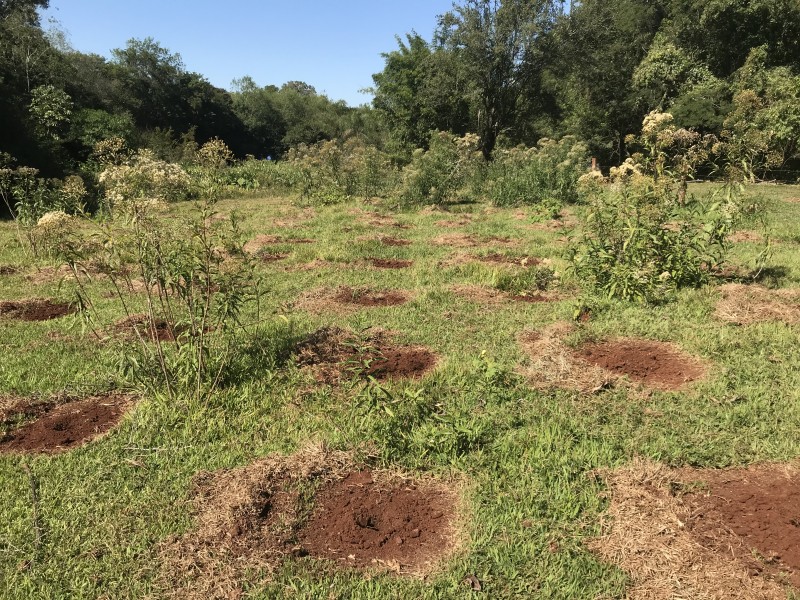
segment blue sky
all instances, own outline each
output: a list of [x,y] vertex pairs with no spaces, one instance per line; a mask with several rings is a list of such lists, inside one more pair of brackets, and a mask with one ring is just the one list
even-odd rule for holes
[[47,29],[49,17],[55,18],[67,33],[70,45],[78,51],[110,57],[110,49],[123,47],[128,39],[152,37],[172,52],[180,54],[188,70],[203,74],[213,85],[229,89],[232,79],[249,74],[259,85],[280,84],[292,80],[303,80],[334,100],[344,100],[352,106],[370,102],[370,96],[359,94],[358,90],[372,85],[371,75],[382,70],[384,62],[380,54],[398,48],[394,37],[414,30],[429,40],[436,24],[436,16],[450,9],[453,0],[234,0],[211,2],[204,0],[51,0],[49,9],[43,13],[42,24]]

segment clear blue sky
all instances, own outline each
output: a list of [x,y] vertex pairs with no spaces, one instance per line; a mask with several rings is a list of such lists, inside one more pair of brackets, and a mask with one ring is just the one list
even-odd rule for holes
[[371,75],[382,70],[384,62],[380,54],[398,48],[394,37],[415,30],[426,39],[430,39],[436,24],[436,16],[450,9],[453,0],[233,0],[213,2],[202,0],[51,0],[49,9],[42,14],[42,24],[47,29],[49,17],[55,18],[67,33],[70,45],[78,51],[110,57],[110,49],[123,47],[128,39],[152,37],[172,52],[180,54],[188,70],[202,74],[214,85],[228,89],[233,78],[249,75],[260,85],[279,84],[292,80],[305,81],[334,100],[345,100],[351,107],[370,102],[371,96],[359,94],[358,90],[372,85]]

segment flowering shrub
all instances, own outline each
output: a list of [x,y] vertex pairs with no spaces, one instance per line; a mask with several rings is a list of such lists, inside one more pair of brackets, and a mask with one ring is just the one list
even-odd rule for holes
[[106,207],[110,212],[118,211],[133,215],[144,209],[148,209],[164,203],[185,199],[189,193],[191,181],[189,176],[180,166],[156,159],[151,150],[139,150],[129,159],[119,164],[108,164],[98,177],[103,190]]
[[492,203],[498,206],[513,206],[527,204],[535,204],[546,205],[558,210],[563,204],[576,201],[578,197],[578,180],[585,171],[588,160],[588,147],[573,136],[566,136],[559,141],[543,138],[535,148],[518,147],[498,152],[488,171],[486,185],[488,196]]
[[198,164],[209,169],[218,170],[225,168],[229,163],[233,162],[234,158],[233,152],[230,150],[223,140],[215,137],[204,144],[196,151],[195,158]]
[[403,180],[399,195],[403,202],[411,204],[427,203],[442,204],[455,199],[455,195],[463,187],[480,163],[480,153],[478,149],[479,137],[475,134],[470,134],[460,137],[444,132],[435,132],[431,136],[428,150],[418,149],[414,151],[411,162],[403,171]]

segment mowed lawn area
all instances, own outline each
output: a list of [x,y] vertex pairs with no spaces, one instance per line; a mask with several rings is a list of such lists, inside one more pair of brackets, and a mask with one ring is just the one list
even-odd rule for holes
[[[568,206],[556,220],[528,208],[503,209],[470,203],[397,212],[364,202],[304,207],[283,196],[219,201],[216,219],[237,218],[246,252],[257,260],[261,300],[245,306],[227,372],[211,394],[169,394],[135,385],[125,355],[140,343],[129,318],[147,309],[142,288],[116,291],[105,274],[86,269],[78,286],[70,269],[23,251],[14,222],[0,224],[0,597],[12,599],[114,598],[561,598],[688,597],[792,598],[800,595],[800,477],[797,470],[800,440],[800,187],[761,184],[747,190],[767,208],[769,231],[747,222],[732,236],[728,267],[699,289],[682,289],[668,302],[653,306],[597,298],[571,273],[565,253],[580,227],[584,206]],[[190,203],[180,203],[161,216],[164,223],[192,211]],[[89,295],[92,321],[75,306],[76,291]],[[753,272],[768,238],[771,255],[766,267]],[[693,184],[691,193],[705,194],[712,184]],[[169,335],[158,342],[170,352]]]

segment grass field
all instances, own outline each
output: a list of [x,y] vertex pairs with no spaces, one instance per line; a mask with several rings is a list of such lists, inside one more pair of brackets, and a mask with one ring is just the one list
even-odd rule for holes
[[[603,532],[609,490],[597,470],[621,468],[643,458],[671,467],[736,467],[765,462],[792,462],[800,453],[800,324],[775,320],[739,325],[720,320],[714,309],[721,296],[718,284],[680,292],[673,302],[653,307],[609,301],[593,301],[590,319],[575,323],[582,283],[570,275],[563,257],[576,206],[561,224],[541,220],[532,209],[497,209],[476,203],[394,214],[362,203],[302,209],[283,197],[224,200],[217,206],[220,214],[239,213],[246,236],[281,236],[262,251],[282,257],[259,267],[264,286],[261,337],[242,337],[240,374],[235,380],[201,401],[145,393],[111,434],[69,452],[52,455],[0,453],[0,597],[23,599],[180,597],[185,583],[167,568],[167,542],[195,528],[192,489],[197,472],[242,467],[274,454],[287,456],[317,444],[378,472],[430,477],[450,485],[459,499],[455,520],[459,545],[425,578],[343,569],[309,557],[291,556],[268,568],[242,573],[236,584],[247,598],[524,598],[623,598],[632,581],[627,573],[590,552],[587,541]],[[117,370],[119,343],[100,343],[83,329],[78,316],[36,323],[0,319],[0,397],[88,396],[127,385]],[[705,376],[678,390],[650,388],[620,381],[589,391],[544,383],[552,379],[525,350],[522,337],[564,322],[564,348],[616,338],[640,338],[671,343],[703,365]],[[321,327],[335,326],[360,334],[377,326],[392,333],[395,344],[425,346],[438,357],[436,367],[422,378],[377,383],[354,377],[332,384],[320,383],[286,351]],[[768,204],[774,253],[759,285],[779,289],[800,289],[800,199],[800,186],[762,186],[749,190]],[[74,283],[46,270],[57,265],[25,257],[11,222],[0,224],[0,265],[16,267],[16,272],[0,276],[0,300],[74,297]],[[410,300],[395,307],[343,307],[330,298],[341,287],[405,291]],[[88,282],[102,330],[125,315],[105,279]],[[541,302],[514,301],[510,296],[523,291],[534,258],[557,274]],[[762,247],[755,236],[742,235],[731,251],[730,263],[750,269]],[[524,266],[478,259],[493,253],[530,259]],[[374,258],[413,261],[404,269],[377,268],[369,262]],[[388,245],[381,237],[405,239],[409,245]]]

